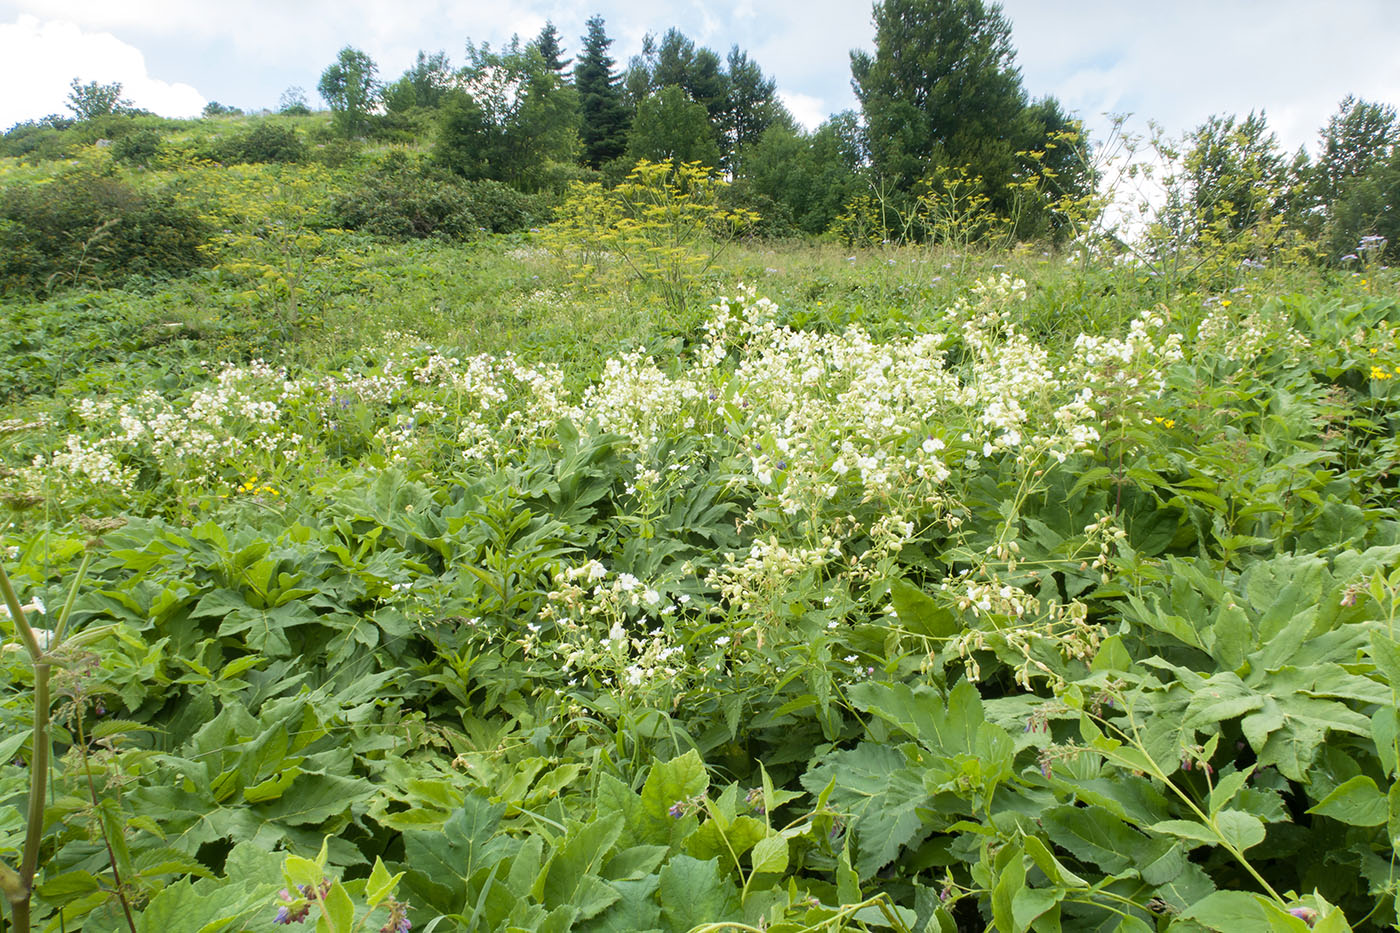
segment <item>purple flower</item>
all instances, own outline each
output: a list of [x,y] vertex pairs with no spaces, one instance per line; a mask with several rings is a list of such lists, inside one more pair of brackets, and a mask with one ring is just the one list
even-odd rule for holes
[[669,815],[674,819],[681,819],[685,813],[685,802],[678,800],[672,804],[668,811]]
[[1318,916],[1317,911],[1311,908],[1299,906],[1289,909],[1289,913],[1307,923],[1310,927],[1314,925]]

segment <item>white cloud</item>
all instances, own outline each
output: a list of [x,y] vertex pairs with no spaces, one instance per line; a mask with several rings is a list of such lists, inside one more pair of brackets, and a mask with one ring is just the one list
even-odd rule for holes
[[777,93],[778,98],[802,127],[809,131],[816,129],[828,116],[821,98],[799,93],[780,90]]
[[0,86],[6,89],[0,100],[0,128],[47,113],[65,113],[71,80],[76,77],[82,82],[121,83],[124,97],[132,101],[134,105],[167,116],[196,116],[207,101],[194,87],[183,83],[171,83],[149,76],[143,52],[107,33],[89,32],[68,21],[41,22],[33,16],[22,16],[14,23],[0,24]]
[[1190,130],[1214,114],[1243,116],[1252,110],[1264,110],[1285,151],[1314,142],[1318,130],[1348,92],[1372,100],[1400,103],[1400,60],[1394,53],[1397,32],[1393,0],[1355,0],[1343,7],[1306,0],[1181,0],[1165,6],[1094,0],[1049,4],[1039,0],[1004,0],[1004,11],[1013,24],[1013,40],[1027,91],[1034,96],[1053,94],[1101,134],[1108,124],[1103,112],[1132,112],[1139,130],[1151,118],[1175,136]]

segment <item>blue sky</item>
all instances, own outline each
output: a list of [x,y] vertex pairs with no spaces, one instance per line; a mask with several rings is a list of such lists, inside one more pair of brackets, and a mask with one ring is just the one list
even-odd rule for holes
[[[120,81],[136,104],[171,115],[196,113],[209,99],[249,109],[272,107],[287,86],[303,86],[315,105],[318,74],[347,43],[362,48],[378,62],[382,77],[395,78],[421,49],[445,51],[459,64],[467,38],[501,44],[515,32],[529,38],[550,18],[570,52],[577,50],[587,16],[603,14],[620,65],[639,48],[643,34],[674,26],[722,53],[737,42],[775,79],[790,108],[807,125],[856,104],[849,83],[848,51],[873,45],[870,4],[861,0],[687,0],[667,4],[634,0],[497,0],[493,2],[346,0],[246,0],[237,4],[183,0],[0,0],[0,127],[63,109],[69,79]],[[1287,149],[1309,142],[1345,93],[1400,104],[1400,23],[1393,0],[1356,0],[1342,7],[1310,0],[1179,0],[1167,5],[1130,0],[1005,0],[1025,86],[1034,97],[1052,93],[1101,133],[1106,111],[1132,113],[1139,129],[1150,118],[1177,134],[1215,113],[1241,113],[1262,108]]]

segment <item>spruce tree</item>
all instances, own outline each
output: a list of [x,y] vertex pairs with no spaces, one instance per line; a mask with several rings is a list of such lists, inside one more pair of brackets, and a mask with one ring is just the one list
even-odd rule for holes
[[551,21],[547,21],[540,33],[531,44],[538,50],[547,67],[566,81],[568,80],[567,68],[570,60],[563,58],[563,52],[558,33]]
[[623,155],[627,148],[630,114],[624,103],[619,78],[613,71],[614,62],[607,53],[612,41],[605,33],[603,17],[596,15],[587,20],[588,33],[583,37],[583,48],[574,70],[574,77],[581,113],[580,135],[583,147],[583,161],[595,169]]

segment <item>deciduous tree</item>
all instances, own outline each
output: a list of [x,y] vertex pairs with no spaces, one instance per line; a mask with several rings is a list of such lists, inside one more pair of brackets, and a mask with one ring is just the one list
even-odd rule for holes
[[337,130],[343,135],[349,137],[360,135],[367,129],[375,99],[377,66],[367,54],[348,45],[340,51],[337,61],[325,69],[318,84],[318,91],[331,109]]

